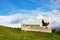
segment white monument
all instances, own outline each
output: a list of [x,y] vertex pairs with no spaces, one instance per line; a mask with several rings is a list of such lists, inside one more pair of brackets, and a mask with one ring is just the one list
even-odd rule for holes
[[51,24],[49,20],[45,19],[37,19],[39,20],[35,19],[37,20],[27,23],[22,23],[21,26],[21,30],[30,31],[36,31],[45,32],[52,33],[51,28]]

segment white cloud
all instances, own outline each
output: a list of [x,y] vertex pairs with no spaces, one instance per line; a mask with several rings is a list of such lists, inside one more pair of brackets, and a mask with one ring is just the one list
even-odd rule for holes
[[[7,16],[0,16],[0,25],[2,25],[12,27],[16,27],[16,28],[20,27],[22,21],[30,17],[30,15],[26,14],[21,14],[20,13],[16,14]],[[26,20],[26,22],[27,22],[27,21]]]
[[60,8],[60,0],[41,0],[43,1],[39,0],[28,0],[32,2],[43,6],[42,8],[47,7],[48,8],[52,8],[57,9],[55,8]]
[[58,27],[60,24],[60,11],[58,10],[53,10],[49,12],[47,12],[48,17],[50,20],[53,27]]
[[60,5],[60,0],[52,0],[50,1],[51,3],[57,5],[55,4]]
[[[54,28],[54,27],[58,27],[60,25],[60,11],[55,9],[54,10],[48,11],[47,12],[39,12],[38,10],[36,14],[37,14],[36,17],[38,20],[39,18],[45,18],[45,19],[49,19],[51,23],[51,26]],[[36,12],[36,11],[35,11]],[[38,14],[37,13],[38,13]]]
[[51,0],[50,3],[52,5],[49,5],[53,8],[60,8],[60,0]]
[[[12,27],[16,27],[15,28],[21,27],[21,23],[25,23],[23,22],[27,23],[35,20],[36,19],[45,18],[50,20],[52,27],[58,27],[56,26],[60,25],[60,11],[58,10],[53,10],[45,12],[39,11],[41,10],[35,9],[37,10],[26,10],[26,12],[25,13],[21,12],[23,13],[19,12],[21,13],[17,12],[15,12],[17,13],[12,15],[6,16],[0,16],[0,25],[1,25]],[[30,15],[30,13],[31,13],[31,14]],[[37,15],[37,13],[38,13],[38,14]]]

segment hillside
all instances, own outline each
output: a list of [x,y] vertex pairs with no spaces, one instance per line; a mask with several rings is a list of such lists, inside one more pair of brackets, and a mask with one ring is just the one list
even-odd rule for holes
[[22,31],[19,29],[6,27],[0,26],[0,40],[60,40],[60,35],[59,35],[55,33],[48,33],[36,32],[30,32]]

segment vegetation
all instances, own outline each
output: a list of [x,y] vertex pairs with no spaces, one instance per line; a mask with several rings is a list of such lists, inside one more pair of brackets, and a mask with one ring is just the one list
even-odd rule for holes
[[55,33],[47,33],[39,32],[35,32],[27,31],[29,32],[25,31],[20,30],[22,29],[16,28],[12,28],[0,26],[0,40],[60,40],[60,35]]

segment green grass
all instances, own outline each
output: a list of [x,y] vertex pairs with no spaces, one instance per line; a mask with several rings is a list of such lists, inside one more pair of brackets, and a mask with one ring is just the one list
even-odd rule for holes
[[32,32],[30,31],[31,32],[23,31],[19,30],[21,29],[11,28],[0,26],[0,40],[60,40],[60,35],[59,35],[55,33],[49,33],[37,32]]

